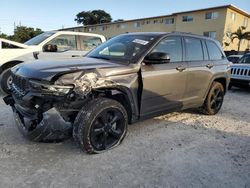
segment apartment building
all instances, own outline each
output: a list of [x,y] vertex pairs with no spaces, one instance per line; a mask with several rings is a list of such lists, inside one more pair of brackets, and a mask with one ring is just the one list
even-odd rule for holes
[[[221,44],[225,50],[237,50],[238,46],[238,42],[237,39],[232,43],[227,33],[231,33],[236,31],[240,26],[244,26],[247,29],[244,31],[250,31],[250,14],[243,10],[238,8],[233,5],[223,5],[225,6],[220,6],[196,10],[175,13],[168,15],[153,17],[144,18],[129,20],[118,22],[100,24],[68,28],[62,29],[65,30],[96,33],[101,34],[107,37],[108,39],[119,34],[125,33],[136,32],[175,32],[173,31],[182,32],[186,32],[211,37],[217,39]],[[248,48],[250,48],[250,41],[244,40],[241,42],[241,46],[240,50],[243,51]],[[225,42],[231,44],[228,46],[225,45]]]

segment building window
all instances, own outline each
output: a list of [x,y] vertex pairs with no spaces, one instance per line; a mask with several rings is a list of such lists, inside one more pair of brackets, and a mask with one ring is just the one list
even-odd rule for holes
[[206,20],[213,19],[217,19],[219,17],[219,13],[217,12],[209,12],[205,14],[205,18]]
[[208,32],[204,32],[203,35],[207,37],[212,37],[210,38],[216,39],[216,32],[214,31],[210,31]]
[[174,18],[166,18],[165,20],[165,24],[169,25],[170,24],[174,24]]
[[98,29],[101,31],[107,30],[108,28],[108,26],[102,26]]
[[245,17],[243,21],[243,25],[244,27],[248,27],[248,18]]
[[154,22],[152,23],[156,24],[160,22],[159,20],[154,20]]
[[192,22],[193,20],[193,16],[183,16],[182,19],[183,22]]
[[237,20],[236,19],[236,13],[231,12],[231,15],[230,16],[233,21]]
[[121,24],[120,28],[121,26],[121,29],[126,29],[127,28],[127,24]]
[[140,22],[135,22],[134,24],[134,28],[139,28],[140,26]]
[[151,22],[152,21],[148,20],[147,19],[146,24],[150,24]]

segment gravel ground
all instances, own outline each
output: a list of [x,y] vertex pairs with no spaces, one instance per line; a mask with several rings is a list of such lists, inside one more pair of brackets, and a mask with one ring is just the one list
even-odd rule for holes
[[14,124],[11,109],[0,102],[0,187],[23,187],[27,188],[44,187],[99,187],[103,188],[120,187],[214,187],[223,187],[228,188],[232,187],[243,188],[250,187],[250,92],[242,90],[235,89],[227,93],[222,110],[215,116],[204,116],[191,111],[180,113],[173,113],[145,121],[129,126],[128,134],[123,143],[115,149],[99,155],[88,155],[81,151],[71,139],[62,143],[35,143],[25,140],[19,133]]

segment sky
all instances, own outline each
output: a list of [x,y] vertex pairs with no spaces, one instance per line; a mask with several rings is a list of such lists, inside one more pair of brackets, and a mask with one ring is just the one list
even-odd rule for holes
[[76,22],[74,21],[76,14],[82,11],[86,11],[100,9],[104,10],[110,14],[113,20],[120,19],[126,20],[170,14],[177,12],[191,10],[216,6],[232,4],[250,13],[250,4],[249,0],[173,0],[102,0],[1,0],[0,5],[0,33],[13,34],[14,25],[20,25],[37,28],[40,28],[45,31],[53,30],[63,28],[78,26]]

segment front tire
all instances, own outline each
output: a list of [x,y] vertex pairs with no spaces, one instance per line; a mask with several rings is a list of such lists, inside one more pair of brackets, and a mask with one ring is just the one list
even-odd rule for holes
[[201,109],[202,109],[202,113],[206,114],[207,115],[214,115],[218,113],[221,108],[221,107],[223,103],[224,97],[225,91],[224,93],[224,88],[222,84],[218,82],[213,82],[211,87],[209,91],[205,101]]
[[114,100],[105,98],[97,98],[90,101],[83,108],[79,113],[76,118],[73,128],[73,134],[74,138],[79,144],[81,148],[88,153],[92,154],[95,153],[101,153],[105,151],[113,148],[117,146],[121,143],[125,136],[127,131],[128,119],[127,111],[125,109],[120,103]]
[[10,94],[10,85],[12,81],[11,70],[11,68],[4,70],[1,75],[0,78],[0,86],[2,91],[7,94]]

